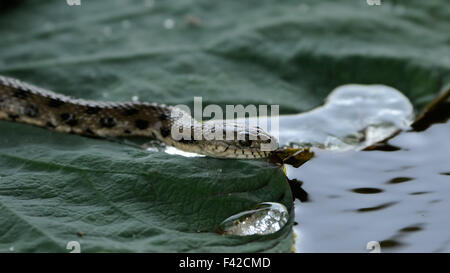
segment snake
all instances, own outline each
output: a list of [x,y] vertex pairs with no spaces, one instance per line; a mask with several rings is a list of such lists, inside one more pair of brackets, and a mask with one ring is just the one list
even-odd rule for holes
[[[152,102],[112,102],[98,101],[75,98],[54,92],[14,78],[0,75],[0,120],[23,123],[28,124],[61,132],[96,138],[121,137],[147,137],[184,151],[219,158],[255,159],[270,157],[272,151],[278,147],[277,139],[258,126],[249,126],[226,120],[199,121],[192,118],[189,113],[173,106]],[[175,127],[178,134],[172,133]],[[267,146],[274,147],[267,150]]]

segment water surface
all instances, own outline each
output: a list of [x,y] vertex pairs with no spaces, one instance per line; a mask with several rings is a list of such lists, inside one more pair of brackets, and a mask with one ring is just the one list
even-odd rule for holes
[[365,247],[369,241],[380,241],[382,252],[450,252],[450,123],[434,125],[424,132],[404,132],[388,142],[398,148],[393,151],[350,151],[346,152],[316,151],[316,157],[297,169],[287,165],[288,178],[303,181],[303,188],[308,194],[308,201],[302,202],[296,200],[295,209],[297,225],[293,228],[297,234],[296,251],[301,252],[368,252]]

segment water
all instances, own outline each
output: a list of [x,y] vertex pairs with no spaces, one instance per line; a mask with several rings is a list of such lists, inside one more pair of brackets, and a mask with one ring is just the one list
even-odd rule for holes
[[295,244],[297,252],[370,252],[365,248],[369,241],[378,241],[381,245],[381,252],[450,252],[450,214],[448,210],[450,206],[450,123],[434,125],[424,132],[403,132],[388,142],[401,149],[394,151],[350,151],[346,152],[316,151],[316,157],[297,169],[287,165],[288,178],[304,181],[303,188],[308,194],[309,200],[305,202],[295,201],[296,223],[294,229],[298,236]]
[[257,205],[254,209],[242,212],[225,219],[219,226],[219,232],[223,234],[245,236],[257,234],[262,235],[272,234],[280,230],[287,222],[289,218],[289,214],[286,207],[280,203],[270,202],[265,202]]

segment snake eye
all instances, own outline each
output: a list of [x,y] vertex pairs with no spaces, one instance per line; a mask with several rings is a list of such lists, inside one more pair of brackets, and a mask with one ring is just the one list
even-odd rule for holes
[[239,143],[241,146],[246,147],[250,147],[252,144],[252,140],[240,140]]

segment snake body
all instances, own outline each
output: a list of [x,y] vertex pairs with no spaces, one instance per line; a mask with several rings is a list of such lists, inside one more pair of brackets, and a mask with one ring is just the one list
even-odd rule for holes
[[[174,107],[162,104],[143,102],[105,102],[77,99],[53,92],[13,78],[0,76],[0,119],[9,121],[25,123],[58,131],[92,137],[115,137],[142,136],[152,138],[185,151],[197,153],[220,158],[262,158],[270,156],[270,151],[261,148],[261,144],[271,144],[275,149],[278,145],[276,139],[259,127],[253,127],[247,128],[237,124],[228,124],[223,121],[206,122],[202,123],[193,119],[189,114]],[[234,136],[233,139],[211,139],[207,137],[194,137],[197,128],[214,134],[218,129],[224,137],[228,133]],[[181,131],[188,129],[192,131],[191,138],[174,138],[171,131],[174,126],[179,127]]]

